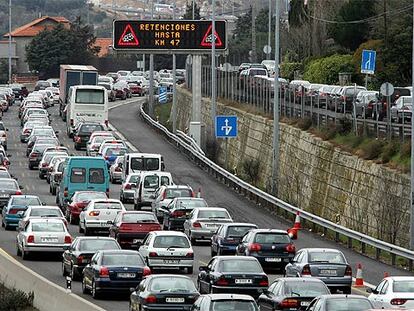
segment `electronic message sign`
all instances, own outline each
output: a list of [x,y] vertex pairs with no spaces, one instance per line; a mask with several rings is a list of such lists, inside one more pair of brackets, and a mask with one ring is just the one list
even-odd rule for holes
[[211,50],[214,37],[215,43],[215,47],[218,52],[227,49],[226,25],[226,21],[215,21],[215,34],[212,33],[212,22],[205,20],[115,20],[113,24],[113,49],[118,50],[151,51],[155,53],[163,53],[167,52],[176,53],[188,53],[192,51],[195,53],[207,53]]

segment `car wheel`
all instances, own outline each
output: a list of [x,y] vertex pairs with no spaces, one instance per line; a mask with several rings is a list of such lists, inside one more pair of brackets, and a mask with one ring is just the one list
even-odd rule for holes
[[82,293],[84,294],[88,294],[90,292],[88,288],[87,290],[85,277],[83,277],[82,280]]
[[64,262],[62,260],[62,276],[66,277],[67,275],[67,274]]
[[82,227],[81,226],[80,221],[79,224],[79,233],[84,233],[84,231]]
[[352,290],[352,288],[351,287],[347,287],[342,289],[344,295],[345,294],[349,294],[347,295],[351,294]]
[[74,281],[78,280],[79,276],[78,278],[78,274],[74,266],[72,266],[71,268],[70,275],[71,278],[73,282]]
[[84,225],[84,232],[85,236],[87,236],[91,235],[91,230],[86,227],[86,225]]
[[29,252],[28,251],[24,251],[24,248],[21,253],[22,258],[23,260],[27,260],[29,257]]
[[211,248],[211,257],[213,257],[217,255],[217,252],[214,251],[212,245]]
[[75,151],[76,150],[80,150],[80,146],[79,148],[78,144],[74,144]]
[[20,249],[16,243],[16,254],[17,256],[21,256],[22,254]]
[[29,170],[33,170],[33,165],[29,164],[28,166]]
[[76,222],[72,214],[73,213],[69,213],[69,223],[72,224],[77,224],[74,222]]
[[100,295],[98,294],[101,294],[97,291],[96,286],[96,284],[94,280],[92,282],[92,296],[94,299],[98,299]]
[[197,243],[196,239],[192,237],[191,231],[189,231],[189,235],[190,239],[192,245],[196,245]]
[[125,203],[125,200],[123,196],[122,192],[120,192],[120,201],[123,203]]
[[4,227],[6,231],[12,230],[11,229],[11,228],[7,223],[3,225],[5,226]]
[[193,267],[188,267],[187,270],[188,275],[189,274],[193,274]]
[[4,227],[5,227],[4,221],[4,217],[1,222],[1,226]]

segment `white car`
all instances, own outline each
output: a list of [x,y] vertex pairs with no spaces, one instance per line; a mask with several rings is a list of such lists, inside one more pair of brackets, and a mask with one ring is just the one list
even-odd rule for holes
[[124,156],[118,156],[113,164],[110,166],[109,171],[110,181],[114,184],[122,181],[122,169],[124,158]]
[[153,231],[148,234],[139,248],[139,252],[144,258],[151,269],[186,269],[189,274],[193,274],[194,252],[188,237],[184,233],[177,231]]
[[414,309],[414,277],[410,276],[395,276],[391,277],[384,278],[376,288],[371,290],[370,289],[371,293],[368,298],[373,304],[375,308],[380,309]]
[[135,189],[140,180],[141,174],[139,173],[132,173],[134,174],[129,174],[124,182],[122,183],[120,193],[120,198],[121,202],[125,203],[126,202],[133,202],[134,197]]
[[79,218],[79,232],[88,235],[93,231],[109,230],[119,211],[126,211],[125,207],[119,200],[113,199],[106,199],[104,200],[94,200],[90,201],[87,207],[80,213]]
[[162,186],[157,189],[154,195],[154,200],[151,204],[152,211],[157,217],[161,224],[163,222],[164,214],[168,212],[167,207],[171,201],[175,198],[180,197],[194,197],[194,193],[192,188],[187,185],[165,185],[167,186]]
[[5,127],[3,122],[0,122],[0,144],[5,148],[3,149],[7,150],[7,133],[5,133],[9,130]]
[[87,155],[92,156],[96,156],[100,146],[103,141],[110,139],[115,139],[115,138],[111,132],[99,132],[102,134],[98,135],[94,135],[97,133],[93,132],[86,146],[86,151]]
[[65,247],[69,247],[72,241],[72,237],[69,233],[65,224],[61,219],[47,218],[33,218],[28,221],[23,229],[18,233],[16,241],[16,247],[17,255],[22,257],[22,259],[27,259],[31,252],[49,252],[47,253],[54,252],[63,253]]
[[25,210],[27,211],[21,211],[17,213],[22,215],[18,225],[18,230],[23,230],[29,220],[33,218],[56,218],[60,219],[65,223],[67,223],[65,218],[60,208],[56,206],[43,206],[38,205],[40,206],[30,206]]

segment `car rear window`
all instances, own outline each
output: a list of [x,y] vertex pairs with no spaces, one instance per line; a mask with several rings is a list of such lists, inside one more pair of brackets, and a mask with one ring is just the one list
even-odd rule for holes
[[187,238],[183,236],[157,236],[154,241],[153,246],[155,248],[166,248],[170,247],[174,248],[190,248],[190,246],[189,242]]
[[100,250],[104,250],[119,249],[119,247],[116,241],[104,239],[86,239],[88,240],[83,240],[81,241],[79,246],[79,250],[83,251],[87,250],[88,251],[94,252]]
[[188,291],[192,292],[196,291],[196,289],[194,283],[190,280],[185,278],[179,277],[158,277],[153,279],[151,283],[150,288],[151,291],[164,292],[175,292],[179,290],[184,291]]
[[103,256],[102,263],[103,265],[114,266],[114,265],[121,266],[141,266],[145,265],[141,257],[137,254],[106,254]]
[[20,205],[24,206],[35,205],[41,205],[41,203],[39,199],[37,198],[31,197],[13,197],[11,204],[14,205]]
[[240,237],[244,236],[247,232],[256,227],[248,226],[229,226],[227,230],[227,237]]
[[102,168],[91,168],[89,171],[89,183],[102,184],[105,182],[104,171]]
[[128,152],[126,148],[107,148],[104,154],[104,156],[109,156],[107,157],[123,155]]
[[105,92],[101,90],[82,89],[78,89],[77,91],[76,89],[76,97],[75,102],[78,104],[104,104],[104,98]]
[[65,232],[63,223],[47,222],[37,222],[32,224],[32,231],[35,232]]
[[203,200],[189,200],[191,199],[183,200],[179,199],[176,203],[176,208],[181,209],[179,208],[186,209],[191,209],[201,207],[207,207],[207,203]]
[[263,272],[263,270],[260,264],[255,260],[248,260],[233,259],[229,260],[225,260],[221,261],[220,266],[220,271],[230,273],[240,272],[247,273],[259,273]]
[[87,201],[99,199],[106,199],[107,197],[106,193],[102,192],[86,192],[82,193],[79,193],[74,196],[73,200],[78,202],[81,201]]
[[121,210],[122,209],[122,205],[120,203],[116,202],[95,202],[94,205],[94,209],[117,209]]
[[227,300],[219,300],[221,301],[216,301],[212,302],[211,311],[227,311],[231,310],[244,311],[257,311],[258,309],[256,305],[255,305],[253,301],[247,301]]
[[17,183],[15,181],[9,180],[0,180],[0,189],[5,190],[13,190],[18,189]]
[[84,168],[75,168],[75,167],[71,169],[70,183],[85,183],[86,181],[86,169]]
[[269,233],[257,233],[255,237],[255,242],[261,244],[281,244],[290,243],[291,241],[288,235],[287,234]]
[[144,188],[149,189],[157,189],[159,186],[159,177],[157,175],[153,175],[151,176],[146,176],[144,179]]
[[125,213],[122,218],[122,222],[125,223],[130,223],[149,222],[158,222],[158,221],[153,214],[141,213]]
[[289,296],[308,297],[316,297],[320,295],[326,294],[330,294],[329,290],[326,287],[323,283],[315,282],[310,283],[301,281],[290,281],[285,284],[284,288],[285,294]]
[[327,310],[332,311],[362,311],[367,310],[372,308],[372,307],[368,300],[364,299],[352,298],[338,298],[334,299],[329,299],[327,302]]
[[228,219],[229,217],[228,213],[226,211],[216,210],[202,210],[204,211],[200,211],[198,215],[198,218],[208,218],[206,219],[213,218]]
[[398,281],[394,281],[393,286],[393,292],[410,293],[414,292],[414,281],[412,280],[402,280]]
[[310,252],[309,255],[309,262],[313,262],[332,263],[345,263],[345,259],[341,253],[337,252],[324,252],[320,251],[322,252]]
[[166,189],[166,198],[168,199],[172,199],[178,197],[192,197],[192,192],[190,189],[186,189]]
[[31,210],[30,216],[35,216],[54,217],[61,217],[62,215],[59,210],[55,209],[41,208],[37,208]]
[[99,131],[104,130],[103,126],[99,124],[85,124],[81,126],[79,132],[85,134],[89,134],[94,132],[95,131]]
[[159,159],[157,158],[131,158],[131,163],[130,165],[132,170],[142,170],[149,171],[158,170],[159,168]]

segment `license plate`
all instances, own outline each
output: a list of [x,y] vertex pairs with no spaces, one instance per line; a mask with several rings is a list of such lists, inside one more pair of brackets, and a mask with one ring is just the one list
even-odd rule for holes
[[281,262],[281,258],[265,258],[265,261],[268,262]]
[[41,241],[47,243],[56,243],[58,242],[58,238],[41,238]]
[[186,300],[183,298],[171,298],[167,297],[166,300],[167,303],[182,303]]
[[133,244],[141,243],[143,240],[141,239],[133,239]]
[[119,273],[117,274],[118,278],[135,278],[136,274],[134,273]]
[[335,270],[320,270],[320,274],[323,275],[335,276],[337,275],[337,271]]
[[306,306],[306,307],[310,305],[310,302],[308,301],[303,301],[299,304],[302,306]]
[[252,284],[252,279],[235,279],[235,283],[238,284]]
[[164,263],[167,264],[179,264],[180,260],[164,260]]
[[217,228],[217,225],[213,224],[206,224],[206,227],[211,228]]

